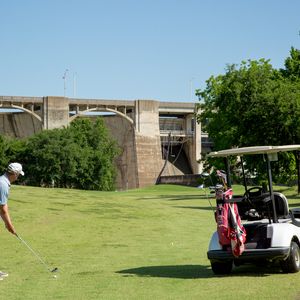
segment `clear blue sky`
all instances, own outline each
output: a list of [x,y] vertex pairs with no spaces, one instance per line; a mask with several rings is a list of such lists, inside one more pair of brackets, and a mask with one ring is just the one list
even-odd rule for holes
[[[264,58],[269,59],[274,68],[282,68],[292,46],[300,49],[300,0],[294,0],[72,0],[0,0],[1,17],[0,22],[0,95],[31,96],[62,96],[83,98],[106,99],[153,99],[161,101],[197,101],[192,91],[197,88],[204,88],[206,80],[212,75],[223,74],[227,64],[239,63],[243,60]],[[66,73],[65,88],[63,76],[66,69],[70,70]]]

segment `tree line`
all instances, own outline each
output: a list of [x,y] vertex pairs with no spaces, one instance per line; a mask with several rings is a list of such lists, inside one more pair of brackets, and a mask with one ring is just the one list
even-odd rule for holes
[[[197,90],[196,94],[199,98],[199,108],[201,113],[197,114],[197,119],[208,133],[209,137],[213,140],[214,150],[218,150],[235,147],[266,145],[277,145],[300,144],[300,50],[292,47],[288,56],[284,62],[284,68],[274,69],[269,60],[264,59],[243,61],[239,64],[232,64],[227,66],[224,74],[210,77],[206,82],[206,87],[202,90]],[[281,164],[276,166],[280,172],[274,172],[278,180],[293,181],[299,172],[299,155],[290,156],[285,153]],[[258,165],[249,159],[247,167],[253,170]]]
[[107,191],[115,189],[116,176],[115,159],[119,153],[119,149],[116,143],[110,135],[104,124],[104,120],[100,117],[93,121],[87,118],[79,118],[74,121],[67,127],[61,129],[45,130],[28,138],[22,139],[16,139],[0,136],[0,168],[3,173],[9,163],[15,161],[22,163],[26,175],[18,180],[23,184],[35,186],[75,188],[89,190],[100,190]]

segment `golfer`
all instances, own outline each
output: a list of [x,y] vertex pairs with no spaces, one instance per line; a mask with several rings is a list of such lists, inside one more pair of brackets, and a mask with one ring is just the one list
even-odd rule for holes
[[[0,177],[0,215],[5,224],[6,227],[9,232],[13,234],[17,234],[10,218],[7,201],[8,203],[8,197],[11,183],[12,183],[18,179],[19,175],[24,175],[24,173],[22,169],[22,165],[19,163],[10,163],[5,173],[1,176]],[[0,280],[3,280],[3,277],[7,277],[9,275],[8,274],[0,271]]]

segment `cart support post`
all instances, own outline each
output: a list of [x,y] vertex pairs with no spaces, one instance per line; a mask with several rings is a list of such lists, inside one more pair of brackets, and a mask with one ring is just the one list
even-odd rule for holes
[[244,165],[244,161],[242,156],[240,157],[241,163],[243,177],[243,181],[245,190],[247,193],[248,188],[247,190],[247,182],[245,172]]
[[225,162],[225,165],[227,177],[227,184],[228,188],[231,188],[231,182],[230,169],[229,158],[227,157],[224,158]]
[[272,203],[273,215],[273,222],[276,223],[278,222],[276,210],[274,195],[273,191],[272,180],[271,167],[270,160],[268,154],[266,155],[267,165],[268,180],[269,188],[269,192]]

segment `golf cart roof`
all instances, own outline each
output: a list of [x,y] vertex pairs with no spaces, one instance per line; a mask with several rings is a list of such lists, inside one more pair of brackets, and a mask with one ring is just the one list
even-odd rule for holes
[[285,145],[281,146],[254,146],[250,147],[234,148],[225,150],[221,150],[216,152],[211,152],[206,156],[209,157],[217,157],[238,156],[248,155],[259,154],[265,154],[282,152],[300,150],[300,145]]

